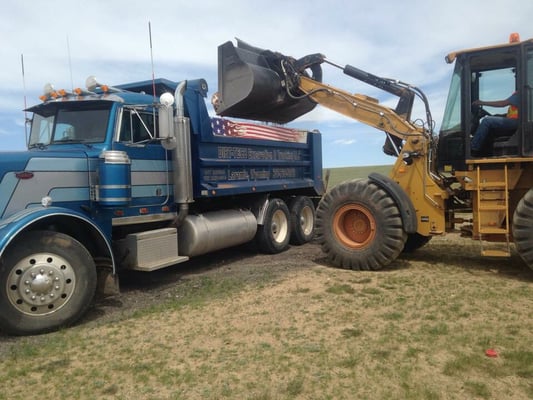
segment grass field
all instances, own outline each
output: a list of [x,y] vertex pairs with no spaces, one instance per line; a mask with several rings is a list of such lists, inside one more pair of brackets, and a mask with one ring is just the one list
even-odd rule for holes
[[[515,254],[511,259],[480,258],[478,244],[455,235],[434,239],[415,253],[401,257],[385,270],[378,272],[356,272],[328,267],[317,243],[293,248],[278,255],[256,255],[243,248],[222,252],[208,258],[200,258],[185,270],[179,266],[139,277],[132,283],[124,285],[122,296],[97,303],[78,325],[58,332],[34,337],[17,338],[0,336],[0,400],[36,398],[75,399],[260,399],[421,399],[533,399],[533,274]],[[359,171],[344,169],[332,172],[332,180],[340,181],[361,175]],[[496,357],[487,357],[486,350],[494,350]]]
[[359,178],[366,178],[369,174],[373,172],[377,172],[388,176],[391,169],[392,169],[392,165],[382,165],[378,166],[350,167],[325,169],[325,175],[330,172],[328,185],[328,189],[334,186],[343,181]]

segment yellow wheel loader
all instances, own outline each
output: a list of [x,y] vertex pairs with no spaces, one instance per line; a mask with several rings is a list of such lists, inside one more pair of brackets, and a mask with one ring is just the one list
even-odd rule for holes
[[[461,231],[480,243],[481,256],[509,257],[512,243],[529,268],[533,268],[533,39],[521,41],[513,34],[509,43],[454,52],[445,57],[448,63],[455,64],[442,124],[438,135],[433,132],[434,125],[427,98],[420,89],[402,81],[379,77],[350,65],[342,66],[332,62],[321,54],[313,54],[297,59],[275,52],[258,48],[238,40],[235,47],[231,41],[219,46],[219,90],[212,102],[218,115],[253,119],[275,123],[286,123],[310,111],[318,104],[385,132],[384,153],[398,157],[388,177],[374,172],[365,179],[346,181],[328,191],[319,203],[317,211],[317,239],[333,265],[358,270],[378,270],[395,260],[400,253],[413,251],[427,243],[434,236]],[[394,109],[381,105],[378,100],[362,94],[354,94],[322,82],[322,67],[325,63],[340,69],[346,74],[398,97],[398,103]],[[487,133],[482,148],[472,151],[472,140],[485,118],[507,118],[491,115],[499,110],[479,105],[516,93],[518,114],[513,129],[494,128]],[[411,115],[415,99],[422,102],[425,110],[424,118],[413,121]]]

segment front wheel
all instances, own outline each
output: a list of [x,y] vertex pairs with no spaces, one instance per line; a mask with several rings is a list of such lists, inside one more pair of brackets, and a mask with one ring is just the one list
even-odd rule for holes
[[94,261],[84,246],[70,236],[61,233],[46,231],[33,231],[21,235],[14,244],[6,249],[0,263],[0,328],[9,334],[22,335],[44,333],[71,324],[83,315],[90,304],[95,292],[97,279]]
[[404,246],[407,236],[403,229],[401,216],[397,205],[387,192],[365,179],[344,182],[335,187],[324,196],[319,204],[317,211],[317,239],[333,265],[344,268],[350,268],[356,270],[379,270],[398,257]]

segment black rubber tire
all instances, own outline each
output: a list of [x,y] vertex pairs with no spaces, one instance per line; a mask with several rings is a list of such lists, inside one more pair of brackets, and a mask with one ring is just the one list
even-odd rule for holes
[[296,196],[290,203],[289,209],[290,215],[291,230],[290,243],[294,245],[302,245],[311,241],[314,237],[315,231],[316,213],[314,203],[309,197],[303,196]]
[[93,259],[84,246],[70,236],[60,233],[48,231],[35,231],[22,234],[15,243],[9,246],[0,260],[0,330],[15,335],[25,335],[45,333],[73,323],[83,315],[89,306],[94,296],[97,282],[96,268]]
[[317,211],[317,239],[328,258],[334,266],[356,270],[380,270],[398,257],[404,247],[407,236],[403,229],[401,216],[397,206],[389,194],[379,187],[366,179],[343,182],[325,194],[319,204]]
[[403,251],[405,253],[411,253],[417,250],[425,245],[430,241],[432,237],[430,236],[424,236],[417,233],[412,233],[414,234],[408,234],[406,242],[404,246]]
[[256,235],[256,241],[260,251],[270,254],[275,254],[286,250],[289,244],[290,236],[290,218],[288,208],[284,201],[278,198],[274,198],[269,201],[265,214],[264,225],[259,225]]
[[533,189],[530,189],[518,203],[513,216],[512,225],[512,231],[515,245],[518,253],[528,266],[529,268],[533,269]]

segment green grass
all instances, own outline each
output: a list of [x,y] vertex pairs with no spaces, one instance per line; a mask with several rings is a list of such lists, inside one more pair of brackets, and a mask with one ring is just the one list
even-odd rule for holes
[[392,165],[382,165],[378,166],[349,167],[335,168],[325,168],[324,171],[325,177],[329,172],[329,180],[327,184],[328,190],[335,186],[344,181],[360,178],[366,178],[370,173],[375,172],[388,176],[392,168]]

